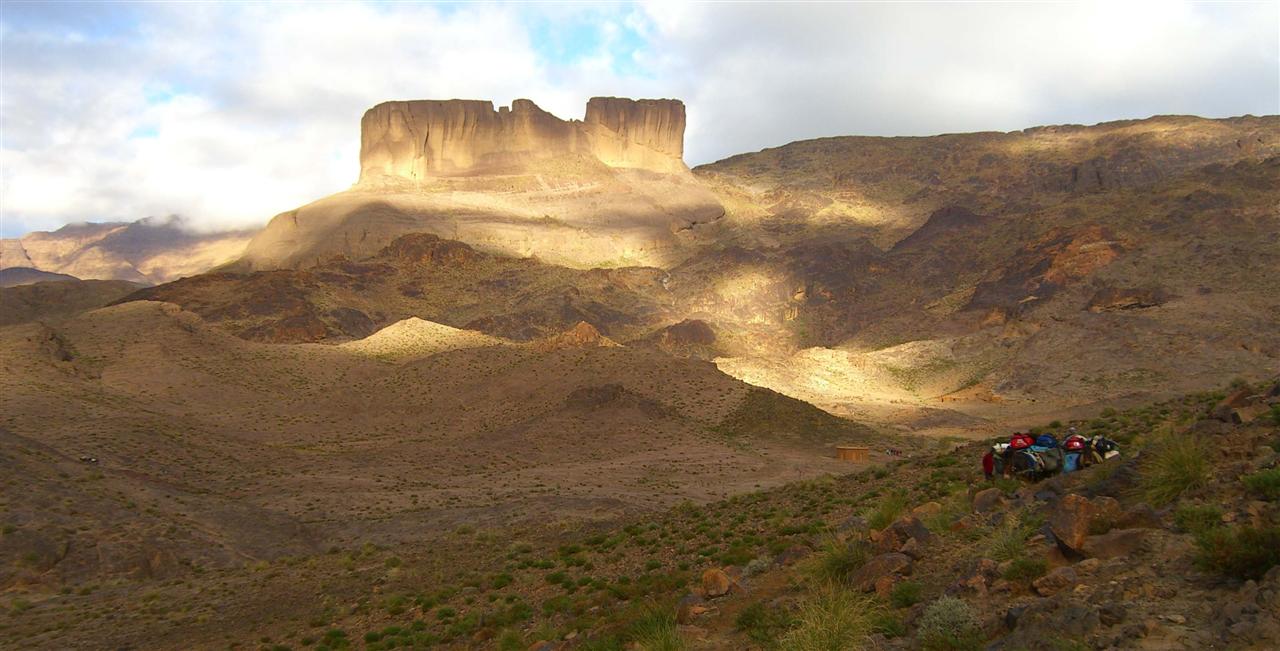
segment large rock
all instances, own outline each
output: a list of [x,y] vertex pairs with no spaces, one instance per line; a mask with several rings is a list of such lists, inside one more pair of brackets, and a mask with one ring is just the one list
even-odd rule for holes
[[716,568],[712,568],[705,571],[701,578],[701,584],[703,595],[708,598],[714,598],[726,595],[732,589],[733,583],[732,579],[722,570]]
[[1078,579],[1076,572],[1069,566],[1063,566],[1056,569],[1035,580],[1032,584],[1033,589],[1041,596],[1048,597],[1076,585]]
[[1070,494],[1063,498],[1048,518],[1048,525],[1064,555],[1078,557],[1085,541],[1089,535],[1090,520],[1093,510],[1088,499],[1078,494]]
[[997,488],[988,488],[975,494],[973,500],[973,511],[979,513],[984,513],[995,509],[1004,501],[1003,492]]
[[896,574],[906,575],[910,573],[912,565],[912,559],[903,553],[891,552],[874,557],[868,561],[859,569],[850,575],[849,580],[852,587],[857,590],[869,592],[874,590],[877,582],[883,577]]

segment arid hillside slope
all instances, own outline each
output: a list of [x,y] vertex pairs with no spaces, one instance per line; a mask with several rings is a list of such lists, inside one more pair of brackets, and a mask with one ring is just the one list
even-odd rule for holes
[[204,234],[191,232],[179,218],[159,219],[150,218],[128,223],[97,223],[71,224],[51,232],[32,232],[21,237],[0,241],[0,268],[27,267],[47,272],[67,274],[82,279],[123,280],[143,284],[156,284],[200,273],[240,257],[252,234],[248,231],[234,231]]
[[22,478],[24,490],[5,492],[5,524],[17,531],[1,538],[7,560],[0,582],[5,588],[70,586],[122,577],[182,577],[198,571],[365,542],[384,544],[439,535],[461,524],[546,524],[553,521],[604,518],[688,500],[702,501],[831,470],[838,464],[820,453],[834,441],[873,440],[872,430],[832,417],[806,404],[731,379],[708,362],[678,359],[652,349],[601,345],[590,337],[553,338],[523,346],[461,331],[434,329],[440,352],[413,350],[374,356],[346,346],[260,344],[236,338],[169,304],[137,300],[50,324],[34,323],[0,329],[0,432],[7,478]]

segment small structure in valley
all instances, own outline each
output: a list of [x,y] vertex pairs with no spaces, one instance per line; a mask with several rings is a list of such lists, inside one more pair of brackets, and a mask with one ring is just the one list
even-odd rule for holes
[[841,460],[856,462],[864,462],[869,460],[870,448],[861,446],[845,445],[838,445],[836,448],[836,457]]

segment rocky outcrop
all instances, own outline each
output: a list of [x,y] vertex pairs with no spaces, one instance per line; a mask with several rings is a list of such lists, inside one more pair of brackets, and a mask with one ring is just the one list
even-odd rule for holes
[[611,97],[598,97],[589,99],[584,120],[592,153],[605,164],[616,167],[634,167],[667,172],[682,171],[683,135],[685,127],[685,109],[683,103],[677,100],[632,99]]
[[622,98],[593,98],[588,103],[585,121],[564,121],[525,99],[515,100],[510,107],[495,108],[490,100],[420,100],[385,102],[368,110],[361,121],[361,182],[369,182],[389,177],[412,180],[492,172],[568,155],[580,155],[594,158],[611,167],[639,168],[668,173],[687,172],[682,159],[685,112],[683,103],[677,100],[634,100]]

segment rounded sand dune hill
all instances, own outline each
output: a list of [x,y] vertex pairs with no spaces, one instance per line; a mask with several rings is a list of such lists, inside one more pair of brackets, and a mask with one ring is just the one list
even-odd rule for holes
[[392,324],[362,339],[341,344],[342,349],[374,357],[389,358],[407,358],[422,357],[449,351],[503,345],[509,342],[475,331],[460,329],[415,317],[411,317]]

